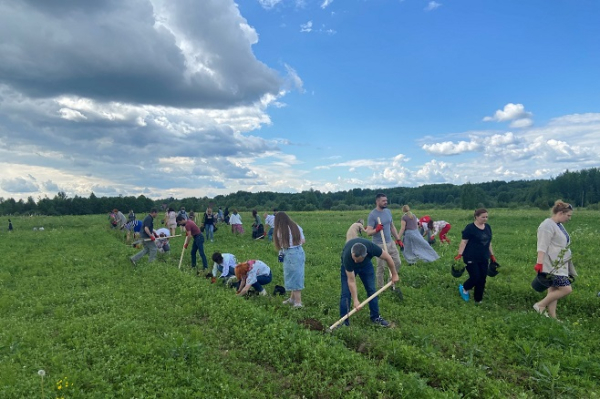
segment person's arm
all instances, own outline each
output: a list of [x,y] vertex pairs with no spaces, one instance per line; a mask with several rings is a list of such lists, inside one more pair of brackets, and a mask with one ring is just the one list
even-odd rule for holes
[[240,282],[237,294],[238,296],[242,296],[246,294],[251,286],[246,284],[246,277],[243,277],[241,281]]
[[360,310],[360,302],[358,298],[356,282],[355,273],[346,270],[347,281],[349,290],[350,291],[353,302],[353,307],[359,310]]
[[[406,229],[406,222],[405,220],[401,220],[401,228],[399,232],[397,232],[396,238],[400,241]],[[395,231],[395,226],[394,229]]]
[[402,234],[399,234],[399,233],[396,228],[394,224],[392,223],[390,226],[391,233],[396,239],[397,240],[401,240],[402,238]]
[[[227,276],[229,273],[229,266],[225,260],[223,263],[223,269],[222,273],[220,277],[222,278],[227,277]],[[212,274],[215,275],[216,275],[216,273]]]
[[191,230],[187,230],[186,228],[186,238],[184,244],[184,248],[188,248],[187,247],[192,238],[191,234]]
[[395,283],[400,280],[396,270],[394,262],[391,256],[385,251],[383,251],[381,256],[379,258],[385,261],[388,265],[388,267],[391,273],[392,278],[392,282]]
[[464,250],[469,240],[467,239],[462,239],[459,245],[458,251],[458,255],[456,256],[462,257]]

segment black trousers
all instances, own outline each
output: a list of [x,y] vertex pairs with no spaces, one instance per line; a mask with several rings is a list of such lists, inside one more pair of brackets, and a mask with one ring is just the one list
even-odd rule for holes
[[485,260],[471,261],[466,262],[466,269],[470,277],[464,282],[463,287],[466,291],[474,288],[474,300],[478,302],[482,300],[485,288],[487,275],[488,265],[488,261],[486,258]]

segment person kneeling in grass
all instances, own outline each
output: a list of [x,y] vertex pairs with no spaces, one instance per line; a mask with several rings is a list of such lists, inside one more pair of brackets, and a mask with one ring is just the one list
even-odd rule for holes
[[235,268],[235,275],[239,282],[237,293],[238,296],[246,295],[252,286],[260,295],[264,296],[268,295],[266,291],[262,286],[268,284],[272,281],[272,273],[269,267],[263,262],[259,260],[250,260],[239,264]]
[[221,274],[219,278],[229,281],[233,283],[235,279],[235,270],[237,263],[237,261],[234,255],[229,253],[224,253],[216,252],[211,256],[214,263],[212,271],[212,275],[216,278],[219,271]]
[[[391,256],[377,245],[368,240],[361,238],[356,238],[347,242],[343,248],[341,260],[341,287],[340,310],[340,317],[344,316],[348,313],[350,297],[352,299],[354,308],[360,309],[360,303],[358,296],[356,282],[356,275],[359,276],[366,290],[368,298],[376,292],[375,279],[375,275],[371,259],[375,256],[386,262],[391,273],[391,281],[395,283],[399,281],[399,279],[394,262]],[[389,327],[389,323],[381,317],[379,312],[378,297],[376,297],[368,303],[370,312],[371,321],[376,324],[383,327]],[[350,325],[347,319],[343,324]]]

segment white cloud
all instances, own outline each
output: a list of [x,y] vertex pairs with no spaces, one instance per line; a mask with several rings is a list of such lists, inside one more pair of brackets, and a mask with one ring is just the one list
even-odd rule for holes
[[489,122],[490,121],[502,122],[511,121],[510,127],[517,128],[521,128],[530,127],[533,123],[532,116],[534,115],[530,112],[527,112],[522,104],[517,104],[509,103],[501,110],[497,110],[493,116],[487,116],[483,118],[483,121]]
[[259,4],[264,8],[267,9],[271,9],[281,2],[281,0],[258,0]]
[[324,9],[328,7],[331,3],[333,3],[334,0],[324,0],[322,4],[321,3],[321,8]]
[[432,11],[440,7],[442,4],[435,1],[430,1],[427,6],[426,6],[424,10],[427,11]]
[[445,142],[432,144],[425,144],[421,148],[431,154],[438,155],[455,155],[467,152],[477,151],[481,149],[481,144],[476,142],[459,141],[457,144],[449,141]]
[[4,179],[0,181],[0,188],[5,191],[9,193],[26,193],[37,192],[39,188],[35,182],[35,178],[31,179],[32,175],[28,175],[29,179],[19,177],[12,179]]
[[307,33],[312,31],[312,27],[313,25],[312,21],[308,21],[307,23],[303,24],[300,25],[300,32],[304,32]]

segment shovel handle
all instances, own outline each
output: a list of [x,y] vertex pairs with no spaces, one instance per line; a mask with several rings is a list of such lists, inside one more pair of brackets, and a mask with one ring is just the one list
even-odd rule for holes
[[363,307],[380,294],[392,285],[393,283],[390,281],[376,292],[373,294],[360,304],[358,308],[353,309],[335,323],[328,328],[330,332],[337,327],[355,313],[361,308]]

